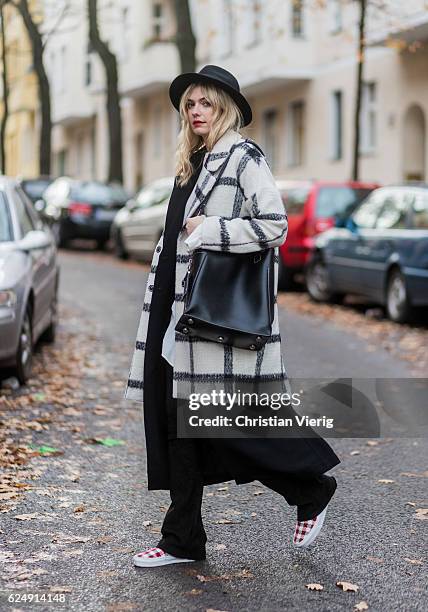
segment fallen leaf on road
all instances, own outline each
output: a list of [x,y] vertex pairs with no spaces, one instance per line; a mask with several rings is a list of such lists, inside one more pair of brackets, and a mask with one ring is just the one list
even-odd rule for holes
[[366,442],[366,445],[369,446],[376,446],[380,443],[379,442],[374,440],[370,440]]
[[395,483],[395,481],[394,480],[386,479],[379,479],[378,482],[384,484],[388,484]]
[[92,444],[98,444],[103,445],[109,447],[126,444],[125,443],[125,441],[108,437],[103,439],[94,437],[90,438],[86,438],[82,441]]
[[406,472],[400,473],[400,475],[408,477],[428,477],[428,471],[427,471],[420,473],[416,473]]
[[61,533],[54,536],[51,541],[54,543],[62,544],[77,543],[83,543],[88,541],[92,538],[89,536],[77,536],[69,534]]
[[[17,520],[25,520],[44,519],[46,518],[46,516],[42,514],[38,513],[34,513],[32,514],[28,514],[16,515],[13,517]],[[50,517],[49,520],[51,520]]]
[[200,595],[203,591],[202,589],[198,589],[194,588],[189,591],[187,591],[183,593],[184,595],[193,596]]
[[420,509],[416,509],[416,515],[413,517],[420,520],[428,520],[428,508],[418,508]]
[[72,588],[67,586],[51,586],[49,590],[51,591],[49,592],[60,593],[68,593],[72,592]]
[[343,591],[348,591],[357,592],[359,588],[358,586],[353,584],[349,582],[343,581],[338,581],[340,582],[336,582],[336,585],[341,588],[342,588]]
[[416,503],[412,502],[406,502],[407,503],[404,505],[414,506],[412,507],[416,506]]
[[354,606],[354,609],[360,611],[368,610],[368,605],[366,601],[362,601],[360,602]]
[[31,444],[30,443],[30,448],[31,448],[37,451],[42,456],[50,456],[63,455],[65,451],[62,451],[54,447],[49,447],[51,446],[44,445],[37,447],[37,445]]
[[239,522],[230,520],[231,519],[221,519],[213,521],[215,522],[213,523],[217,524],[239,524]]
[[382,559],[377,557],[371,556],[367,556],[366,559],[374,562],[377,563],[382,563],[385,561]]
[[324,588],[321,584],[317,583],[311,583],[304,585],[310,590],[323,590]]
[[412,564],[418,565],[422,565],[423,563],[423,561],[418,559],[404,558],[404,560]]
[[230,580],[234,578],[252,578],[255,576],[249,570],[245,569],[234,573],[229,574],[225,574],[218,576],[206,576],[198,574],[195,577],[201,582],[219,581],[224,580]]

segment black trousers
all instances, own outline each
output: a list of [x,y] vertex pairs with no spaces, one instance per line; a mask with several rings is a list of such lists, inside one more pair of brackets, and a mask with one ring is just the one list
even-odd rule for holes
[[[172,397],[172,378],[173,370],[169,363],[165,361],[166,373],[165,387],[168,418],[168,445],[170,476],[170,487],[171,504],[165,516],[161,530],[162,537],[157,546],[174,556],[202,560],[206,558],[205,548],[207,537],[202,521],[201,508],[204,488],[202,475],[200,471],[200,444],[210,442],[205,439],[182,439],[176,437],[177,427],[177,400]],[[278,476],[273,472],[271,477],[267,477],[260,480],[262,484],[282,495],[290,506],[297,506],[297,520],[307,520],[315,517],[328,503],[331,493],[328,481],[331,477],[325,475],[301,478],[301,476]]]

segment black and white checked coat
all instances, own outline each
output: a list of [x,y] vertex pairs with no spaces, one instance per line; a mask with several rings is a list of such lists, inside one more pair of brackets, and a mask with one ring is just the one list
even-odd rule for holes
[[[237,348],[186,336],[176,331],[173,397],[187,398],[190,384],[201,383],[208,386],[230,381],[237,383],[254,380],[283,384],[287,377],[281,353],[281,344],[276,297],[279,261],[279,247],[286,239],[288,224],[283,202],[267,162],[258,148],[244,139],[236,130],[229,130],[220,138],[206,157],[198,179],[190,197],[192,201],[189,216],[193,215],[201,204],[203,209],[198,212],[207,216],[202,223],[202,248],[207,249],[240,253],[255,251],[269,247],[275,247],[275,296],[274,317],[271,341],[258,351]],[[159,257],[163,247],[163,233],[155,249],[147,282],[142,310],[129,374],[124,395],[126,399],[143,401],[145,350],[152,294]],[[175,280],[175,296],[176,316],[178,321],[184,309],[183,283],[189,259],[189,251],[185,241],[187,233],[183,225],[177,241]],[[219,182],[215,186],[217,173],[234,143],[239,145],[233,152]]]

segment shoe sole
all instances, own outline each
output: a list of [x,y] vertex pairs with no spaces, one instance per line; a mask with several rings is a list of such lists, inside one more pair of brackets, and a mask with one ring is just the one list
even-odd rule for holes
[[133,560],[134,565],[138,567],[156,567],[169,564],[189,562],[194,562],[197,560],[182,558],[166,559],[145,559],[138,557],[134,557]]

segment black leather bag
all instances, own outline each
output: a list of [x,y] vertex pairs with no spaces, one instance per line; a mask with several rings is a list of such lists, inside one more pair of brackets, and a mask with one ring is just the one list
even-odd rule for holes
[[[249,350],[259,350],[270,339],[274,313],[274,249],[270,248],[243,254],[210,250],[201,248],[194,250],[190,258],[188,270],[185,281],[185,304],[184,311],[176,325],[175,330],[187,335],[200,337],[208,340]],[[218,182],[228,160],[228,156],[217,177]]]

